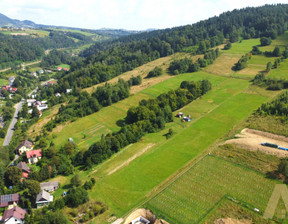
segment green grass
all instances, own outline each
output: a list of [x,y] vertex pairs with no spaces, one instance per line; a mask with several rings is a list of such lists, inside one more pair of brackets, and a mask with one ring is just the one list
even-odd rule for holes
[[[287,59],[283,61],[277,69],[272,69],[268,75],[269,78],[276,79],[284,79],[288,80],[288,61]],[[274,61],[275,60],[271,61],[273,65]]]
[[0,86],[2,87],[4,85],[8,85],[9,83],[9,81],[5,79],[0,79]]
[[275,185],[280,182],[267,179],[262,175],[252,170],[212,156],[207,156],[194,166],[186,173],[162,192],[146,204],[157,214],[161,214],[168,222],[182,224],[191,223],[197,223],[203,219],[220,199],[226,195],[230,195],[243,203],[259,209],[261,213],[264,212]]
[[251,51],[254,45],[255,46],[256,46],[260,44],[260,39],[258,38],[256,39],[243,40],[240,42],[232,43],[232,47],[228,50],[223,51],[227,53],[240,54],[245,54]]
[[1,31],[0,32],[7,35],[11,35],[15,33],[24,33],[28,35],[35,36],[37,36],[44,37],[49,35],[49,32],[44,30],[43,30],[28,29],[24,30],[13,30],[5,31],[7,30]]
[[[57,137],[53,140],[56,146],[60,146],[67,142],[68,137],[73,137],[74,141],[81,148],[87,148],[93,143],[100,140],[102,134],[105,134],[111,131],[117,131],[121,128],[117,125],[117,121],[125,118],[127,110],[132,106],[138,105],[138,102],[143,99],[147,99],[155,97],[164,92],[167,92],[168,89],[174,89],[178,88],[183,80],[196,80],[209,79],[215,86],[225,78],[214,76],[210,74],[202,72],[197,73],[188,73],[176,76],[171,79],[167,80],[156,85],[148,88],[128,98],[110,106],[102,108],[99,112],[93,114],[83,118],[79,119],[72,123],[63,125],[63,129],[59,130],[57,127],[53,132]],[[96,131],[88,131],[94,129]]]
[[[182,112],[189,113],[197,109],[198,117],[194,117],[194,122],[183,124],[177,119],[174,126],[177,134],[169,140],[164,140],[163,134],[167,133],[167,129],[160,133],[144,136],[144,143],[148,137],[151,141],[159,144],[141,156],[134,160],[127,166],[110,175],[98,180],[96,187],[91,196],[105,201],[115,214],[122,215],[145,199],[145,195],[167,178],[200,153],[218,139],[222,137],[225,133],[237,123],[245,118],[264,101],[268,98],[255,95],[241,93],[250,83],[244,80],[230,79],[225,79],[217,87],[200,99],[193,102],[183,109]],[[96,171],[94,176],[98,177]]]

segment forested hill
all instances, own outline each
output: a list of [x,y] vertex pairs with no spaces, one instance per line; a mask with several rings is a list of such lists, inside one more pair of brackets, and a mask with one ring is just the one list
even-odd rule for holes
[[150,32],[146,32],[121,38],[117,40],[111,41],[104,44],[96,44],[87,49],[83,53],[84,56],[88,56],[96,53],[100,50],[105,50],[121,43],[127,43],[132,41],[147,40],[151,40],[155,38],[170,44],[171,48],[175,51],[180,51],[189,46],[198,45],[203,40],[209,40],[211,45],[222,35],[226,38],[230,39],[231,42],[236,42],[241,37],[245,39],[255,38],[263,36],[270,37],[274,40],[278,34],[282,34],[287,29],[288,23],[288,4],[279,4],[275,5],[267,5],[260,7],[252,7],[226,12],[217,17],[216,16],[211,18],[194,24],[163,30],[157,30]]
[[232,43],[237,41],[241,38],[247,39],[265,36],[274,39],[287,30],[288,20],[288,4],[278,4],[276,5],[266,5],[261,7],[251,8],[251,7],[224,13],[219,16],[202,21],[192,25],[183,26],[170,29],[160,30],[132,35],[103,43],[97,43],[84,51],[82,55],[85,59],[72,65],[70,74],[66,75],[59,81],[60,87],[59,91],[64,90],[67,86],[71,88],[76,87],[84,88],[102,82],[104,82],[116,76],[157,58],[166,56],[181,51],[188,51],[192,53],[203,53],[208,49],[223,43],[226,37]]

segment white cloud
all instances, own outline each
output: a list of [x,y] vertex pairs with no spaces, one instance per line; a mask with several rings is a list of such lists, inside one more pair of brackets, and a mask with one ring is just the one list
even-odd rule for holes
[[12,18],[23,20],[28,19],[40,24],[61,25],[75,27],[91,28],[93,29],[105,27],[118,28],[122,28],[138,30],[149,28],[164,28],[177,26],[195,23],[195,22],[212,17],[226,11],[249,6],[257,6],[281,2],[284,3],[288,1],[264,0],[244,0],[240,1],[222,0],[204,0],[200,1],[190,0],[12,0],[0,0],[0,8],[3,9],[2,13]]

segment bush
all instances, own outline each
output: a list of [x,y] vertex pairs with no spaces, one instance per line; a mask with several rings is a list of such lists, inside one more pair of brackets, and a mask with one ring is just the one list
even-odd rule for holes
[[152,70],[150,71],[146,77],[146,78],[157,77],[163,74],[163,69],[157,66]]

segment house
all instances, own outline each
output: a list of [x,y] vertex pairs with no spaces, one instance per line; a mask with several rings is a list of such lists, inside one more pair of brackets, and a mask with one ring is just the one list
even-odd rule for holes
[[24,141],[20,143],[20,144],[16,149],[16,154],[22,155],[23,153],[24,152],[29,151],[33,149],[33,143],[27,140],[24,140]]
[[132,221],[131,224],[149,224],[150,222],[150,221],[141,216],[137,218]]
[[55,96],[57,97],[61,97],[61,94],[60,93],[56,93]]
[[59,187],[59,181],[54,181],[50,182],[46,182],[40,183],[41,190],[44,190],[48,192],[52,192],[58,189]]
[[52,85],[56,84],[56,81],[50,81],[45,85]]
[[52,196],[47,192],[44,190],[43,190],[37,195],[36,200],[36,204],[37,208],[39,208],[43,206],[47,205],[52,202],[53,202],[53,196]]
[[26,100],[28,107],[29,107],[33,106],[36,101],[36,99],[28,99]]
[[30,172],[30,170],[25,162],[19,162],[16,166],[22,170],[22,178],[23,178],[27,179]]
[[37,105],[37,109],[40,111],[48,109],[48,105],[46,104],[40,104],[42,105]]
[[72,89],[66,89],[66,93],[71,93],[72,91]]
[[38,150],[27,151],[26,154],[27,159],[29,163],[30,164],[37,163],[39,159],[40,160],[42,158],[42,154],[41,149],[36,149]]
[[60,71],[62,70],[62,67],[58,67],[57,70]]
[[37,72],[40,74],[44,74],[44,71],[45,70],[41,69]]
[[12,86],[15,80],[15,77],[13,76],[11,77],[9,77],[9,85]]
[[5,86],[2,87],[3,90],[7,90],[9,93],[13,93],[17,91],[17,88],[12,87],[9,85]]
[[64,68],[64,71],[69,71],[69,69],[68,68]]
[[16,207],[9,209],[5,210],[1,220],[2,223],[9,224],[24,224],[24,219],[26,212],[25,210],[17,206]]
[[8,207],[9,205],[13,205],[14,203],[18,204],[20,199],[20,194],[18,193],[14,194],[2,195],[0,197],[0,207]]
[[35,72],[31,72],[30,74],[35,77],[37,77],[37,73]]

